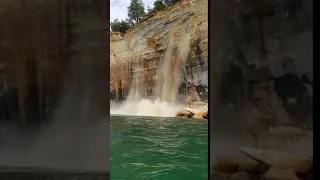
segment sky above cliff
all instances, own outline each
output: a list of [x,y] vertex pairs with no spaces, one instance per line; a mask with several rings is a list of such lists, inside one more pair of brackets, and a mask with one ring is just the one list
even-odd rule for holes
[[[110,20],[112,21],[116,19],[123,20],[127,18],[128,11],[127,7],[129,6],[130,2],[130,0],[111,0],[110,3]],[[153,7],[153,4],[155,0],[142,0],[143,4],[144,4],[145,10],[145,12],[148,6]]]

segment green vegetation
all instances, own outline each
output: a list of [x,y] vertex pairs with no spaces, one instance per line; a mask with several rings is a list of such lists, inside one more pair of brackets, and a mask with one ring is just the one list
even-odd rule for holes
[[128,28],[129,29],[133,24],[133,22],[127,18],[126,20],[118,21],[120,20],[116,19],[112,22],[111,22],[110,26],[112,31],[115,32],[120,32],[124,34]]
[[148,7],[147,12],[148,15],[161,10],[167,7],[166,6],[166,5],[164,1],[162,0],[156,0],[154,3],[154,7],[152,8]]
[[154,7],[152,8],[148,7],[146,13],[145,11],[144,4],[140,1],[142,0],[131,0],[130,4],[128,8],[128,18],[125,20],[120,21],[117,19],[111,22],[110,26],[112,32],[120,32],[124,34],[128,29],[145,18],[147,16],[163,9],[179,1],[180,0],[156,0],[154,3]]
[[128,8],[128,16],[130,20],[136,23],[140,22],[143,18],[145,16],[144,5],[140,0],[131,0],[131,2]]

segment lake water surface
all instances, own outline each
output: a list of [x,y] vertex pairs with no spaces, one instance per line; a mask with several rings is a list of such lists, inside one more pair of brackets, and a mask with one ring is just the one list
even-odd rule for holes
[[208,175],[208,125],[206,121],[202,121],[190,119],[155,117],[123,116],[110,116],[111,122],[110,126],[111,130],[110,149],[111,180],[123,180],[127,179],[134,180],[184,180],[188,179],[193,180],[207,179]]

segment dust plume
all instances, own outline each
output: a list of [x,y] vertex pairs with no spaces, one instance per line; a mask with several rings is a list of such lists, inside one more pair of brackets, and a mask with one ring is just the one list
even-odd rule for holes
[[[145,87],[143,81],[143,73],[140,78],[136,78],[133,83],[131,87],[129,95],[126,101],[119,105],[112,105],[110,112],[112,114],[134,115],[143,116],[151,116],[170,117],[174,117],[177,111],[183,109],[184,107],[183,103],[179,103],[178,98],[178,90],[182,76],[182,66],[184,66],[186,61],[188,57],[190,46],[190,37],[186,31],[182,31],[180,38],[177,45],[174,44],[174,39],[171,31],[169,30],[167,38],[167,46],[162,63],[157,76],[155,90],[155,96],[151,99],[143,99],[143,87]],[[142,67],[138,67],[138,70],[144,72]]]

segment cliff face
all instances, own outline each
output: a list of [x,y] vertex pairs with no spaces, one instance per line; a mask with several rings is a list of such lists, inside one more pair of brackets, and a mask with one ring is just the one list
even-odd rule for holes
[[0,97],[0,111],[1,119],[15,119],[19,114],[19,120],[21,125],[25,125],[27,120],[38,121],[45,118],[45,113],[48,108],[55,104],[62,87],[63,71],[66,66],[67,48],[67,42],[65,18],[63,4],[61,1],[48,0],[41,3],[38,1],[0,1],[0,77],[1,94]]
[[210,57],[214,59],[215,83],[218,92],[216,98],[210,101],[218,100],[217,105],[225,105],[231,103],[242,110],[246,110],[244,105],[251,104],[261,111],[266,112],[275,116],[275,125],[279,121],[287,121],[282,123],[290,123],[294,120],[296,125],[306,120],[311,123],[313,109],[312,105],[313,67],[313,5],[311,0],[304,1],[300,0],[266,1],[251,0],[239,1],[228,0],[221,2],[215,2],[212,10],[216,18],[214,23],[212,23],[214,32],[213,36],[217,38],[217,41],[212,42],[213,52]]
[[[25,125],[29,120],[39,122],[49,118],[59,102],[60,98],[66,96],[75,97],[74,101],[77,105],[84,103],[82,98],[91,99],[92,102],[87,102],[91,107],[97,104],[105,112],[109,103],[107,94],[103,99],[101,94],[108,91],[108,74],[107,70],[108,44],[109,37],[107,30],[108,18],[106,17],[108,13],[106,1],[96,0],[91,1],[79,0],[76,3],[72,1],[54,0],[46,0],[42,1],[32,0],[25,1],[17,0],[5,0],[0,2],[0,120],[7,119],[19,119],[21,125]],[[94,115],[101,114],[97,107]],[[90,93],[100,91],[101,89],[101,93],[95,93],[99,98]],[[78,92],[78,88],[87,92]],[[63,108],[67,109],[69,105],[65,105]]]
[[288,70],[280,67],[281,62],[291,61],[289,66],[295,66],[297,73],[306,73],[312,79],[313,55],[313,45],[312,41],[313,35],[313,6],[312,1],[308,0],[304,1],[299,0],[267,1],[248,0],[236,2],[228,1],[229,5],[228,10],[229,12],[228,17],[221,25],[224,29],[224,33],[219,35],[225,37],[220,43],[223,49],[219,58],[216,62],[220,70],[229,66],[230,62],[234,60],[236,56],[231,57],[230,54],[234,54],[233,51],[239,47],[243,52],[248,64],[255,64],[257,68],[263,67],[268,65],[272,74],[277,77],[285,74]]
[[108,8],[107,1],[101,0],[95,0],[91,1],[83,0],[78,0],[75,2],[70,4],[70,9],[68,13],[69,17],[69,36],[72,40],[69,44],[70,55],[68,60],[69,64],[67,77],[65,83],[63,94],[65,98],[61,102],[59,111],[57,112],[58,116],[56,119],[62,121],[74,121],[78,124],[85,121],[94,120],[107,116],[106,109],[109,109],[109,100],[107,92],[109,88],[108,85],[108,53],[109,38],[108,29],[109,19],[107,18]]
[[[217,156],[237,156],[239,147],[250,147],[283,151],[298,154],[309,154],[312,149],[312,138],[303,131],[304,137],[294,141],[287,138],[293,136],[287,134],[300,134],[290,130],[275,130],[264,132],[263,128],[272,129],[280,124],[282,126],[295,124],[300,127],[313,122],[312,94],[299,95],[301,99],[294,104],[296,113],[305,114],[299,117],[294,113],[289,113],[290,108],[283,106],[283,102],[275,92],[273,83],[279,84],[283,83],[288,91],[284,94],[289,94],[298,90],[292,81],[281,77],[291,71],[299,78],[305,72],[312,80],[313,72],[313,22],[313,10],[312,0],[223,0],[210,2],[210,35],[213,39],[210,43],[210,58],[215,62],[210,64],[210,93],[213,89],[216,94],[210,94],[210,105],[211,109],[210,114],[210,127],[211,141],[210,146],[211,162],[215,161]],[[250,142],[249,133],[257,137],[255,142]],[[261,78],[259,74],[264,71],[269,76]],[[293,123],[292,117],[303,123]],[[230,108],[231,103],[237,108]],[[292,66],[297,70],[292,71]],[[307,113],[312,116],[306,117]],[[224,139],[231,139],[225,142]]]
[[[155,80],[159,72],[160,65],[164,58],[171,58],[174,62],[177,57],[179,60],[186,59],[186,71],[185,75],[188,82],[192,82],[196,85],[200,83],[207,84],[208,71],[208,1],[204,0],[183,0],[161,11],[157,12],[136,25],[132,28],[128,30],[124,37],[117,33],[111,33],[110,52],[110,56],[111,70],[116,68],[117,64],[123,64],[127,69],[123,70],[127,74],[119,75],[120,71],[111,72],[111,80],[113,80],[113,87],[120,86],[115,84],[115,81],[129,81],[133,79],[143,72],[147,79]],[[173,49],[170,57],[164,57],[168,49]],[[155,86],[151,82],[145,86]],[[144,70],[138,70],[142,65]],[[117,76],[118,73],[118,78],[112,76]],[[121,87],[124,89],[127,87]]]

